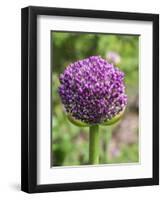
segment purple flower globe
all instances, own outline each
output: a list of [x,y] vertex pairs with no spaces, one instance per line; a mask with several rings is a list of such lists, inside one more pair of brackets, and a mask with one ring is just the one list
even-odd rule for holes
[[60,80],[59,93],[63,104],[66,110],[67,114],[71,116],[75,119],[79,120],[90,125],[99,124],[111,119],[123,111],[127,103],[127,97],[125,93],[124,77],[124,73],[114,66],[99,56],[91,56],[91,57],[81,60],[75,62],[69,65],[60,76]]

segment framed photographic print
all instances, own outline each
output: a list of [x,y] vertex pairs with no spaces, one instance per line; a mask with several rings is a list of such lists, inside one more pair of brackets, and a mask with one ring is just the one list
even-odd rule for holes
[[31,6],[22,9],[22,110],[22,149],[21,164],[22,190],[29,193],[74,190],[106,188],[154,185],[159,185],[159,18],[158,14],[131,13],[106,11],[41,7]]

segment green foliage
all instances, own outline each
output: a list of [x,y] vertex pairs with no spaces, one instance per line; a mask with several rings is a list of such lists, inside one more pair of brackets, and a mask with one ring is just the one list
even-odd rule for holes
[[[129,99],[138,93],[138,72],[139,54],[138,50],[139,44],[139,36],[107,34],[91,34],[56,32],[52,32],[51,36],[52,48],[52,161],[54,166],[75,165],[79,165],[88,164],[89,149],[88,144],[89,134],[88,136],[89,128],[86,127],[80,128],[72,124],[67,118],[60,100],[58,93],[59,80],[58,78],[68,64],[77,60],[86,58],[92,55],[100,55],[105,59],[107,52],[113,51],[117,53],[121,56],[121,61],[118,65],[119,68],[125,72],[125,79],[128,96]],[[111,131],[115,132],[117,125],[113,127],[100,127],[100,163],[119,163],[138,162],[138,145],[137,141],[130,145],[126,143],[120,144],[119,148],[120,154],[115,157],[111,157],[108,150],[112,143],[112,138]],[[132,112],[130,108],[128,108],[128,113]],[[137,134],[136,130],[133,134]]]

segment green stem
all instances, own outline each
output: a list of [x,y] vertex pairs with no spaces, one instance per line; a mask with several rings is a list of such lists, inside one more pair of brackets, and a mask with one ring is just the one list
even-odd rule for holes
[[90,126],[90,130],[89,137],[90,135],[89,142],[89,160],[90,164],[98,164],[99,162],[99,126],[97,125],[92,125],[94,126]]

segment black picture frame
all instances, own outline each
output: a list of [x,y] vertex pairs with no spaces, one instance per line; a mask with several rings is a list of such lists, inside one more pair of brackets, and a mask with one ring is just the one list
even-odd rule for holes
[[[21,85],[21,155],[21,190],[30,193],[74,190],[93,189],[107,188],[124,187],[136,186],[159,185],[159,14],[132,13],[94,10],[70,9],[61,8],[39,7],[31,6],[22,9],[21,14],[21,78],[22,76]],[[37,47],[37,15],[51,15],[60,16],[83,17],[91,18],[116,19],[130,20],[147,21],[151,21],[153,24],[153,177],[151,178],[132,179],[124,180],[103,181],[87,182],[82,182],[70,183],[56,184],[38,185],[37,182]]]

